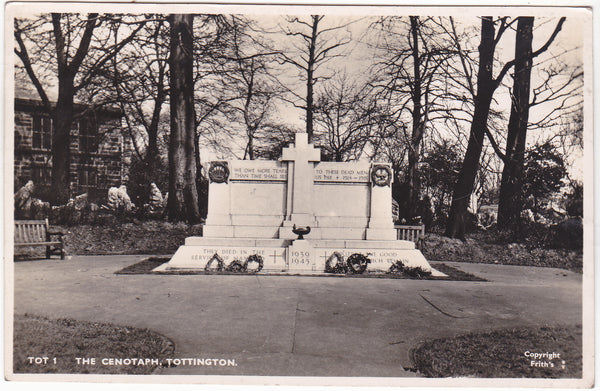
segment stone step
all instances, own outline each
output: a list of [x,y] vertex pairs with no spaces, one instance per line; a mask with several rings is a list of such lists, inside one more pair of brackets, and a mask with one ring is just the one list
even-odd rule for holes
[[[284,239],[265,239],[243,238],[218,238],[196,237],[189,237],[185,239],[185,246],[217,246],[240,247],[263,247],[286,248],[295,241]],[[374,249],[414,249],[415,245],[413,242],[400,240],[340,240],[324,239],[320,240],[308,239],[304,240],[315,248],[337,248]]]

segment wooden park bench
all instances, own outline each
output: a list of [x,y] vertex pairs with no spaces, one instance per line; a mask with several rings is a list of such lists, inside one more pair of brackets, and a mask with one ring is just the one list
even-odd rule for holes
[[425,237],[425,225],[394,225],[397,232],[397,240],[406,240],[414,242],[419,250],[423,249]]
[[[15,247],[36,246],[46,246],[46,258],[50,258],[53,255],[60,255],[61,259],[64,259],[64,246],[62,237],[64,233],[58,232],[50,232],[48,219],[43,220],[16,220],[15,224],[14,243]],[[56,240],[52,238],[56,236]]]

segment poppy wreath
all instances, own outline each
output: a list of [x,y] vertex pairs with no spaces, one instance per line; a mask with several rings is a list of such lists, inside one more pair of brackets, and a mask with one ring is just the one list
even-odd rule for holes
[[[219,272],[223,270],[224,268],[224,262],[222,258],[217,254],[219,253],[215,253],[208,262],[205,266],[204,270],[207,271],[215,271]],[[216,260],[217,264],[216,268],[212,267],[213,262],[215,262]]]
[[327,260],[325,266],[325,271],[328,273],[344,274],[348,272],[348,268],[344,262],[343,255],[338,252],[333,252]]
[[401,261],[397,261],[391,265],[387,272],[389,274],[402,274],[404,270],[404,265]]
[[408,266],[404,265],[401,261],[397,261],[390,266],[387,273],[392,274],[398,274],[406,276],[412,278],[421,279],[426,278],[431,276],[431,271],[426,270],[419,266],[413,267]]
[[[262,257],[262,256],[255,254],[249,256],[246,260],[243,265],[244,271],[248,271],[256,273],[261,271],[264,265],[264,261]],[[248,269],[248,267],[250,263],[256,263],[259,265],[254,269]]]
[[226,268],[225,270],[228,272],[241,273],[246,271],[245,268],[244,264],[243,264],[238,260],[233,260]]
[[369,258],[359,253],[356,253],[349,256],[346,262],[349,270],[354,274],[362,274],[367,269],[367,265],[371,262]]

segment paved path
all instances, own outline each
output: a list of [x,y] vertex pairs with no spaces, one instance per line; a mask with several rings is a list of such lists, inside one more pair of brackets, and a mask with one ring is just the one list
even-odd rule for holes
[[176,345],[175,357],[236,359],[236,367],[181,366],[163,370],[164,374],[257,375],[282,376],[415,376],[413,372],[403,369],[411,366],[409,350],[426,340],[474,331],[525,325],[564,325],[581,324],[581,275],[558,269],[460,263],[446,263],[489,280],[485,282],[434,281],[391,279],[369,279],[284,276],[114,275],[115,271],[141,260],[143,256],[77,256],[67,260],[24,261],[15,263],[15,314],[29,313],[55,318],[63,317],[149,328],[170,338]]

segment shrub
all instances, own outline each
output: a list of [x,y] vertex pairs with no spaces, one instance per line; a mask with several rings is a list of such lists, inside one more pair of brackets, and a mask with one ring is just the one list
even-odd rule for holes
[[581,218],[570,218],[552,227],[552,243],[560,248],[563,248],[582,251],[583,245],[583,226]]
[[583,183],[575,181],[571,185],[572,191],[565,197],[564,204],[565,209],[570,217],[583,217]]

